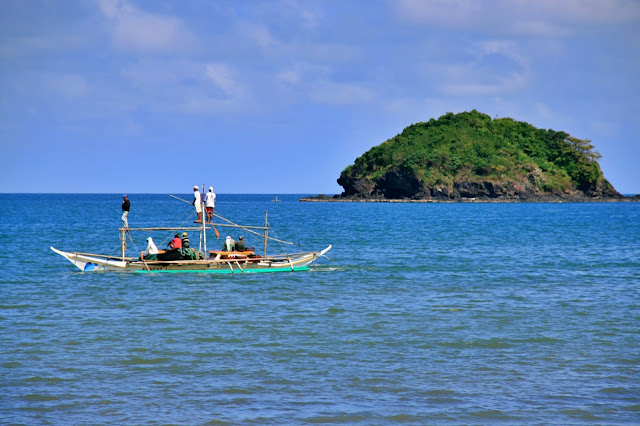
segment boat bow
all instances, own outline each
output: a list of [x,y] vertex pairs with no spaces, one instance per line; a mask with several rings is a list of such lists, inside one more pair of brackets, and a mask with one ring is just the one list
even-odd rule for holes
[[51,246],[51,250],[65,258],[81,270],[86,271],[101,270],[117,268],[126,268],[127,262],[125,261],[99,255],[79,253],[70,253],[59,250]]

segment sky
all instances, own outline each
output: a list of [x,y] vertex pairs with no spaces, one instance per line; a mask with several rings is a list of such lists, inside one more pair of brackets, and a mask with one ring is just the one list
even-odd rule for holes
[[218,193],[342,193],[336,181],[342,170],[367,150],[394,136],[411,124],[474,109],[494,117],[508,117],[589,140],[603,156],[599,161],[605,176],[621,194],[640,194],[640,0],[217,0],[30,0],[20,1],[0,0],[0,159],[0,193],[190,193],[194,185],[213,186]]

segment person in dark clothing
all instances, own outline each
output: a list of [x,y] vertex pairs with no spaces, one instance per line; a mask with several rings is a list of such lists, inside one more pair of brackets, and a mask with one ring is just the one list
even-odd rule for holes
[[243,236],[240,236],[238,241],[236,241],[235,246],[235,250],[238,251],[245,251],[246,249],[246,244],[243,238]]
[[189,248],[190,246],[190,241],[187,232],[184,232],[183,231],[181,241],[182,239],[182,247],[185,248]]
[[128,222],[127,217],[129,213],[130,209],[130,202],[126,194],[125,196],[124,194],[123,199],[122,207],[123,213],[121,219],[122,220],[123,228],[127,229],[128,227]]

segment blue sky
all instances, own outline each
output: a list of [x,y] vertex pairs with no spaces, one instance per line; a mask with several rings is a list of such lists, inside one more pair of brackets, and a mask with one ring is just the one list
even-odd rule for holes
[[0,1],[0,156],[5,160],[0,172],[0,192],[42,192],[189,193],[194,184],[213,185],[218,193],[341,193],[336,181],[341,171],[368,149],[401,132],[407,125],[452,113],[476,109],[493,117],[509,117],[591,140],[603,157],[600,162],[606,176],[621,193],[640,193],[640,2],[636,0],[492,0],[375,0],[173,1],[151,0],[30,0]]

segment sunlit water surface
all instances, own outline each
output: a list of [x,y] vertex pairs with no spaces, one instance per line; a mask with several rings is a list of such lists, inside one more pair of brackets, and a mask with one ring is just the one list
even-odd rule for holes
[[[240,223],[260,226],[266,210],[276,237],[296,243],[295,249],[319,250],[333,243],[333,249],[307,272],[240,275],[187,274],[83,273],[48,248],[52,245],[63,250],[117,254],[121,195],[0,195],[1,244],[0,265],[0,423],[273,423],[561,423],[640,423],[640,203],[565,204],[420,204],[300,203],[297,195],[279,195],[281,203],[272,203],[273,195],[218,195],[217,212]],[[165,195],[131,195],[130,227],[192,224],[191,206]],[[136,234],[129,255],[144,248],[145,234]],[[152,234],[159,245],[167,242],[167,232]],[[261,248],[261,241],[249,239],[249,243]],[[210,246],[223,245],[221,240],[209,241]]]

